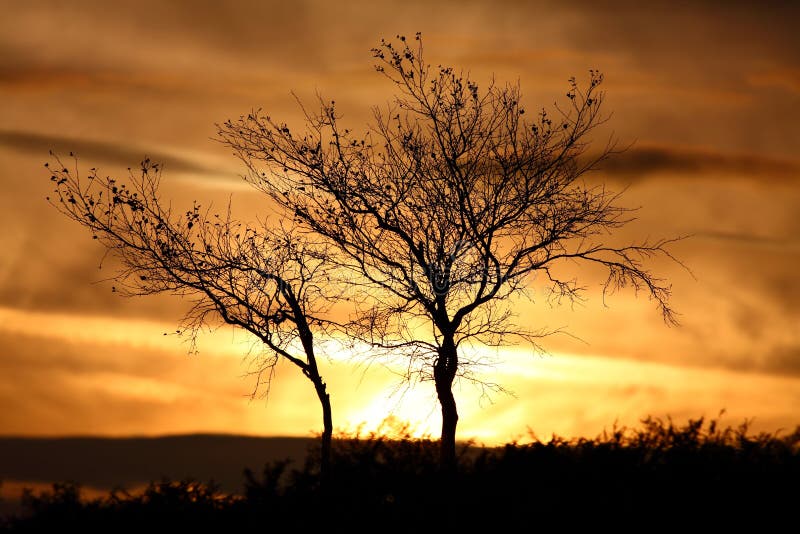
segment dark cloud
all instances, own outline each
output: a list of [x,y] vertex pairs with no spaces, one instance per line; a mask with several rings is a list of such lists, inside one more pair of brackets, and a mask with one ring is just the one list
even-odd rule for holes
[[634,146],[612,156],[601,165],[602,170],[612,177],[617,176],[629,181],[634,181],[656,173],[667,173],[680,176],[693,176],[712,173],[723,173],[765,182],[777,180],[792,180],[800,178],[800,162],[770,158],[746,154],[725,154],[717,152],[662,146]]
[[64,158],[72,151],[77,157],[88,160],[108,163],[128,167],[137,167],[142,160],[146,157],[162,163],[166,169],[171,171],[204,175],[227,176],[225,172],[205,166],[194,161],[171,154],[152,149],[137,149],[100,141],[41,134],[27,131],[11,130],[0,130],[0,145],[16,150],[39,156],[43,161],[47,161],[49,150]]
[[769,71],[752,75],[748,79],[748,83],[757,87],[776,87],[792,93],[800,95],[800,69],[794,68]]
[[793,377],[800,377],[800,345],[780,345],[775,347],[765,347],[757,354],[742,354],[737,358],[733,358],[730,354],[724,355],[719,355],[719,359],[716,363],[716,367],[722,367],[739,372],[756,373],[771,375]]
[[19,252],[6,258],[0,277],[0,306],[28,310],[124,317],[140,317],[177,323],[191,304],[187,300],[171,295],[156,295],[139,298],[122,298],[111,291],[113,283],[105,280],[114,275],[119,267],[111,256],[104,258],[104,251],[77,226],[55,225],[45,225],[50,231],[42,232],[32,228],[19,246]]
[[[745,290],[751,295],[752,301],[758,303],[758,307],[752,310],[751,315],[755,317],[767,314],[771,312],[789,322],[800,321],[800,281],[797,276],[797,267],[800,263],[800,251],[795,240],[792,247],[767,247],[758,249],[741,247],[737,247],[727,251],[715,250],[718,267],[729,269],[730,283],[737,285],[737,292],[729,292],[727,298],[741,308],[741,303],[734,300],[734,296]],[[779,325],[771,325],[773,329]],[[716,273],[722,273],[721,268]]]
[[[83,168],[105,161],[113,173],[122,165],[135,165],[145,154],[107,144],[25,133],[0,131],[0,146],[2,150],[0,174],[4,175],[4,193],[0,199],[0,246],[5,252],[0,258],[0,306],[25,310],[121,317],[142,317],[176,324],[192,304],[188,299],[169,294],[154,295],[140,298],[122,298],[111,290],[114,282],[109,280],[121,269],[118,260],[113,254],[105,255],[106,251],[85,229],[66,219],[46,202],[45,197],[52,194],[48,174],[42,165],[48,158],[48,149],[53,148],[63,157],[74,149],[80,158],[78,165]],[[187,160],[172,158],[166,153],[156,153],[153,158],[163,157],[167,162],[163,198],[175,206],[190,206],[193,198],[205,205],[224,205],[232,199],[227,180],[175,180],[173,171],[183,172],[202,171],[211,179],[210,170]],[[236,194],[235,213],[250,221],[264,209],[258,193],[245,190]],[[241,181],[237,179],[229,183],[238,185]]]
[[680,3],[664,0],[643,3],[635,0],[618,0],[610,2],[596,2],[585,0],[575,10],[581,15],[570,20],[569,29],[575,30],[572,36],[575,42],[587,47],[613,51],[635,59],[646,66],[673,67],[679,64],[698,74],[709,67],[714,71],[721,66],[733,68],[738,59],[739,66],[749,60],[764,62],[763,53],[768,50],[772,53],[768,60],[785,59],[796,60],[800,39],[794,23],[800,15],[800,6],[796,2],[778,1],[761,2],[749,1],[726,2],[719,0]]
[[0,68],[0,87],[12,94],[39,93],[62,93],[69,90],[87,97],[96,97],[111,93],[120,93],[129,97],[134,95],[138,98],[148,97],[157,99],[174,98],[219,98],[227,95],[225,88],[208,79],[199,84],[196,76],[133,71],[113,72],[95,69],[91,67],[57,66],[58,67],[24,65],[26,66]]
[[781,248],[794,248],[800,246],[800,242],[796,240],[784,239],[773,236],[766,236],[740,232],[726,231],[701,231],[691,234],[691,239],[705,238],[749,246],[751,245]]
[[800,345],[793,345],[789,346],[782,346],[775,349],[769,353],[765,361],[765,368],[769,371],[784,375],[800,376]]
[[[703,346],[702,338],[693,352],[684,350],[682,354],[668,354],[652,350],[645,354],[635,354],[625,355],[620,350],[603,354],[603,356],[621,360],[630,360],[639,362],[658,363],[688,368],[721,370],[780,376],[800,377],[800,346],[779,347],[771,349],[766,344],[760,353],[737,353],[732,350],[723,352]],[[596,356],[596,349],[603,349],[602,344],[592,344],[592,350],[583,351],[579,350],[574,352],[590,358]],[[752,324],[744,327],[756,329],[764,325]],[[704,331],[703,336],[714,335]],[[745,332],[749,335],[756,332]],[[759,320],[751,317],[751,321]],[[687,325],[681,325],[685,330]]]
[[190,299],[170,294],[162,294],[133,298],[124,298],[112,291],[113,281],[107,280],[118,271],[119,265],[113,256],[104,256],[104,249],[91,239],[82,227],[60,220],[60,214],[51,209],[39,217],[39,224],[16,221],[22,230],[18,241],[0,239],[10,253],[0,261],[0,307],[20,310],[122,318],[139,318],[176,326],[191,306]]
[[[330,39],[330,34],[341,30],[341,24],[331,25],[329,16],[341,11],[340,6],[327,6],[325,1],[278,2],[250,0],[222,3],[211,0],[163,2],[155,0],[119,1],[111,7],[99,0],[88,0],[69,6],[53,1],[43,1],[6,7],[0,30],[0,64],[15,68],[54,68],[60,65],[77,65],[114,73],[120,69],[163,68],[173,71],[229,70],[242,63],[299,70],[316,69],[326,64],[330,55],[341,48],[341,39]],[[352,18],[347,23],[349,31],[369,33],[373,31],[364,20]]]

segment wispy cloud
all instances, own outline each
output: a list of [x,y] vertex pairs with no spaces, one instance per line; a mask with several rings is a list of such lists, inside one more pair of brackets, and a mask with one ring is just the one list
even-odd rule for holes
[[770,352],[766,358],[765,367],[768,371],[775,372],[782,375],[800,376],[800,344],[796,344],[779,347]]
[[776,87],[787,91],[796,95],[800,95],[800,69],[792,68],[787,68],[783,69],[777,69],[751,74],[747,79],[748,83],[757,87]]
[[39,156],[43,161],[47,161],[49,150],[63,157],[72,152],[77,156],[87,160],[104,162],[122,166],[135,167],[146,157],[164,164],[165,168],[178,172],[216,176],[227,174],[219,169],[211,168],[199,162],[153,148],[134,148],[96,140],[65,137],[18,130],[0,130],[0,145]]
[[692,177],[702,174],[728,174],[740,177],[745,177],[762,182],[800,179],[800,161],[771,158],[752,154],[726,153],[699,149],[652,145],[635,146],[614,155],[604,162],[600,168],[611,177],[618,176],[630,181],[645,178],[657,173],[668,173],[672,176]]
[[744,247],[766,247],[779,249],[784,251],[793,250],[800,250],[800,240],[796,237],[781,237],[742,232],[726,231],[713,231],[700,231],[692,233],[689,237],[692,239],[708,239],[740,245]]

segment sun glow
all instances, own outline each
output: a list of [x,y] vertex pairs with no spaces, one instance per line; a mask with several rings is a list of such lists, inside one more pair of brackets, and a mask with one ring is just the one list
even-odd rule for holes
[[[40,393],[48,398],[58,391],[67,398],[73,431],[113,435],[188,432],[217,432],[262,435],[307,435],[320,432],[320,410],[312,387],[291,364],[279,363],[266,400],[249,400],[254,384],[246,375],[257,353],[248,336],[225,329],[201,334],[198,357],[187,357],[188,348],[179,336],[163,336],[174,329],[162,323],[0,309],[0,333],[46,336],[54,347],[53,360],[31,361],[46,388]],[[635,426],[645,415],[672,416],[679,420],[703,415],[713,417],[726,408],[728,421],[735,424],[755,414],[754,429],[792,428],[795,415],[790,407],[800,404],[800,389],[796,378],[646,362],[596,355],[591,356],[562,353],[535,355],[530,349],[510,348],[485,352],[485,359],[498,361],[473,377],[478,381],[460,380],[454,387],[459,408],[459,438],[492,444],[538,436],[594,436],[614,422]],[[399,369],[377,361],[367,365],[335,343],[326,343],[320,364],[332,398],[335,428],[339,431],[438,438],[441,420],[432,382],[408,384],[399,379]],[[51,406],[32,419],[7,413],[7,427],[25,434],[48,434],[60,428],[61,415]],[[12,379],[0,389],[0,394],[11,406],[24,394],[36,411],[37,389],[18,392]],[[501,384],[505,392],[493,391],[487,384]],[[98,399],[104,399],[105,406],[97,406]]]

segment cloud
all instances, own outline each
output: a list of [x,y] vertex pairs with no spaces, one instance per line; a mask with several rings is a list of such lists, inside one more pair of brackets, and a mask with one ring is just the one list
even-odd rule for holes
[[90,66],[79,67],[73,66],[26,66],[0,68],[0,88],[11,95],[40,94],[63,94],[66,90],[95,98],[117,93],[126,97],[176,98],[218,98],[228,95],[230,91],[209,79],[199,83],[196,76],[190,76],[185,74],[153,71],[137,71],[132,69],[122,72],[99,70]]
[[[55,337],[51,338],[17,332],[0,331],[0,346],[4,347],[0,361],[0,373],[4,377],[0,389],[0,402],[4,407],[0,416],[0,431],[6,434],[31,435],[86,434],[155,434],[202,431],[229,431],[239,423],[242,432],[254,433],[258,427],[258,406],[249,404],[246,396],[252,385],[241,377],[244,371],[240,358],[207,350],[196,356],[188,357],[184,346],[169,349],[165,341],[162,349],[107,340],[92,342]],[[313,427],[315,412],[307,414],[308,427],[296,430],[299,434]],[[157,342],[166,339],[154,333]]]
[[[29,310],[38,310],[95,314],[107,314],[112,316],[145,317],[173,322],[177,322],[190,305],[188,301],[172,295],[155,295],[146,297],[126,299],[111,291],[112,282],[105,280],[117,273],[118,265],[113,258],[103,259],[104,251],[77,226],[60,224],[61,220],[49,225],[49,217],[40,219],[40,228],[30,227],[24,230],[18,241],[1,240],[8,254],[0,264],[0,306]],[[102,261],[104,269],[98,269]]]
[[[576,15],[565,30],[572,30],[572,38],[582,46],[615,51],[634,58],[643,64],[651,66],[654,62],[660,67],[684,66],[683,71],[702,75],[723,70],[731,72],[750,62],[764,64],[764,50],[773,50],[770,60],[795,60],[800,38],[791,23],[800,15],[800,8],[795,2],[739,2],[722,4],[715,0],[708,0],[677,5],[667,0],[643,3],[632,0],[620,0],[600,3],[584,0],[573,11]],[[727,61],[736,57],[739,61]]]
[[[68,8],[57,2],[46,1],[6,7],[0,30],[0,67],[50,69],[65,65],[111,74],[119,72],[121,64],[127,69],[167,72],[201,72],[207,69],[235,70],[243,64],[278,66],[293,70],[314,69],[325,63],[328,54],[339,47],[326,37],[330,29],[326,14],[326,2],[282,2],[249,0],[224,5],[212,0],[166,3],[155,0],[121,1],[111,9],[98,0],[89,0]],[[351,19],[349,24],[354,31],[370,32],[360,21]]]
[[[0,175],[4,175],[3,194],[0,198],[0,241],[0,306],[22,309],[109,315],[119,317],[150,317],[176,324],[191,304],[188,299],[169,294],[126,299],[111,291],[112,278],[120,269],[119,259],[91,238],[90,232],[65,218],[45,202],[45,197],[52,194],[49,175],[42,165],[50,148],[56,149],[62,157],[70,150],[80,151],[78,165],[82,169],[99,162],[112,173],[143,158],[144,152],[138,154],[136,149],[120,148],[112,144],[19,132],[0,132]],[[261,195],[238,179],[230,179],[222,172],[219,181],[211,175],[212,167],[172,155],[163,149],[150,157],[166,159],[167,165],[162,182],[164,202],[178,209],[196,200],[206,206],[225,206],[231,202],[234,215],[245,221],[254,221],[267,210]],[[196,171],[206,172],[200,180]]]
[[155,149],[139,149],[101,141],[36,133],[28,131],[12,130],[0,130],[0,145],[13,149],[40,156],[44,162],[50,150],[63,158],[72,152],[77,156],[88,160],[105,162],[128,167],[136,167],[146,156],[155,161],[161,162],[167,170],[184,173],[219,176],[227,173],[207,166],[192,160]]
[[765,362],[765,366],[769,371],[778,373],[783,375],[800,376],[800,344],[778,347],[769,353]]
[[712,231],[702,231],[691,234],[691,239],[704,238],[749,246],[751,245],[759,247],[794,248],[800,246],[800,240],[784,238],[779,238],[774,236],[758,235],[754,233],[750,233],[730,231],[723,231],[716,230]]
[[612,156],[601,164],[602,171],[612,177],[621,177],[630,182],[659,173],[667,173],[674,175],[687,177],[691,176],[728,174],[748,178],[762,182],[772,182],[776,180],[794,180],[800,178],[800,162],[792,160],[771,158],[752,154],[728,153],[706,150],[654,145],[643,145],[630,148]]
[[779,69],[752,74],[747,79],[748,83],[756,87],[772,87],[779,88],[794,94],[800,95],[800,69],[791,68]]

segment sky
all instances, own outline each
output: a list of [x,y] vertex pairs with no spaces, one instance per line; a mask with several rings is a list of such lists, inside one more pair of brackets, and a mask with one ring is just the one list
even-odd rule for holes
[[[345,122],[361,127],[370,120],[370,108],[392,98],[389,83],[374,72],[370,49],[382,39],[422,31],[427,62],[463,68],[476,82],[519,81],[527,108],[549,107],[564,97],[571,76],[586,80],[590,68],[605,74],[606,108],[613,116],[594,141],[599,149],[612,134],[627,149],[592,177],[623,193],[623,205],[637,209],[637,219],[620,232],[620,240],[688,236],[671,250],[692,271],[663,260],[649,265],[671,283],[680,325],[667,326],[646,296],[623,291],[603,301],[596,273],[584,272],[587,302],[573,308],[548,306],[532,286],[533,302],[515,303],[520,323],[531,328],[563,328],[571,334],[543,339],[546,355],[518,345],[486,353],[485,381],[501,383],[510,393],[487,395],[468,383],[457,384],[460,438],[495,443],[536,435],[593,436],[615,424],[635,426],[646,415],[681,420],[724,413],[723,422],[737,424],[748,418],[755,430],[792,430],[800,421],[800,281],[797,276],[800,247],[800,38],[795,26],[800,10],[794,2],[699,2],[331,1],[87,1],[0,1],[0,389],[0,435],[152,435],[203,432],[307,436],[319,431],[321,419],[311,385],[290,365],[279,365],[267,398],[251,398],[259,352],[245,335],[224,328],[201,337],[197,355],[174,331],[188,303],[170,295],[125,300],[110,292],[113,263],[83,229],[62,217],[44,199],[49,194],[48,151],[78,154],[78,166],[123,176],[146,155],[165,164],[163,194],[177,205],[191,205],[191,200],[227,202],[254,219],[269,213],[267,201],[241,181],[242,165],[213,138],[216,124],[258,108],[298,125],[301,118],[292,93],[307,101],[319,94],[335,100]],[[430,382],[406,388],[387,365],[332,350],[323,360],[337,428],[392,431],[408,421],[415,433],[438,435],[438,409]]]

